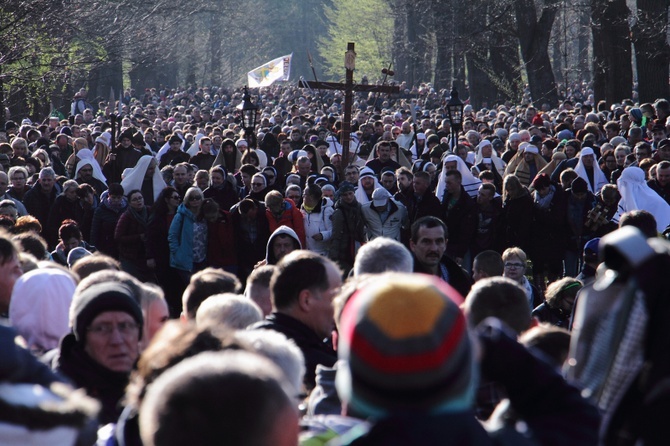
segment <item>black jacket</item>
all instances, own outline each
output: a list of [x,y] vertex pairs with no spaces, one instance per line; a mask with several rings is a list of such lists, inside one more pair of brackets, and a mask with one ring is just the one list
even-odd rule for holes
[[[468,273],[453,260],[445,254],[439,262],[446,268],[448,276],[447,283],[459,292],[464,299],[468,294],[473,283],[473,280]],[[432,275],[432,273],[421,265],[414,255],[414,272],[428,274]],[[439,270],[437,276],[444,279],[443,275],[442,275]]]
[[301,350],[304,356],[306,369],[305,373],[304,384],[309,391],[315,387],[315,376],[316,366],[319,364],[329,367],[333,366],[337,360],[337,355],[332,346],[329,339],[327,342],[322,339],[312,330],[300,321],[292,317],[282,313],[273,312],[264,320],[253,325],[251,329],[265,329],[274,330],[284,334],[287,338],[292,339]]
[[55,360],[55,371],[71,380],[76,387],[84,388],[88,395],[99,400],[102,406],[99,416],[99,421],[102,425],[115,422],[121,414],[122,409],[119,403],[125,392],[125,388],[128,384],[129,374],[111,371],[96,362],[85,352],[83,348],[75,339],[74,334],[70,333],[61,340],[59,356]]

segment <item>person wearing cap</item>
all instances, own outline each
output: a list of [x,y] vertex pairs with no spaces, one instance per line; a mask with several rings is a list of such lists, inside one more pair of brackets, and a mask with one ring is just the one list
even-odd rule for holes
[[596,278],[596,271],[600,262],[599,261],[599,246],[600,238],[596,237],[588,241],[584,246],[582,254],[582,267],[580,272],[576,277],[576,279],[582,282],[584,286],[588,286],[594,282]]
[[[584,446],[597,443],[599,420],[598,410],[581,397],[579,389],[568,384],[552,366],[516,342],[515,334],[498,319],[486,319],[476,327],[470,328],[459,306],[464,300],[453,288],[433,277],[393,273],[365,283],[347,297],[337,296],[335,303],[340,309],[339,328],[337,391],[349,415],[369,420],[369,426],[350,431],[344,445],[414,445],[455,444],[487,446],[497,444],[502,434],[510,444],[549,444],[554,442]],[[480,424],[472,412],[480,376],[503,387],[516,414],[510,418],[494,415],[493,424]],[[473,337],[482,349],[475,349]],[[407,367],[408,358],[412,358],[412,367]]]
[[380,236],[388,237],[397,241],[401,241],[401,231],[408,228],[409,224],[407,210],[404,205],[392,198],[391,194],[384,188],[380,186],[372,192],[371,200],[361,205],[361,210],[366,227],[366,237],[368,241]]
[[522,141],[520,134],[516,132],[512,132],[509,136],[506,145],[506,149],[502,154],[501,158],[505,163],[509,164],[510,160],[515,156]]
[[670,139],[664,139],[658,142],[656,151],[652,157],[653,160],[657,162],[666,161],[670,161]]
[[139,342],[142,336],[143,318],[141,308],[131,288],[123,283],[105,282],[96,284],[84,289],[77,288],[70,307],[70,321],[71,331],[61,339],[58,354],[54,359],[54,368],[56,372],[66,377],[77,387],[84,388],[88,394],[101,402],[102,408],[99,421],[103,424],[116,421],[121,413],[119,402],[124,395],[129,376],[139,356]]

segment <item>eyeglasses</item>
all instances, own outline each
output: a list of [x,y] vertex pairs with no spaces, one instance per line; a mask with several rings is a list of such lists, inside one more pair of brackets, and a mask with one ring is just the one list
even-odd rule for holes
[[170,198],[174,200],[181,201],[181,197],[177,195],[178,196],[171,196]]
[[504,264],[504,267],[510,269],[515,268],[513,269],[519,268],[523,268],[525,265],[522,263],[509,263],[509,262]]
[[115,329],[118,330],[121,335],[124,336],[137,335],[139,327],[135,322],[122,322],[117,324],[105,323],[89,327],[87,331],[96,335],[104,336],[108,337],[113,333]]

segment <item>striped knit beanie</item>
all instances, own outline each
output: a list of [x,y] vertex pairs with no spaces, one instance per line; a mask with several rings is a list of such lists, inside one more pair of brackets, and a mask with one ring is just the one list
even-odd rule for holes
[[465,317],[452,298],[458,299],[458,293],[446,283],[432,276],[412,274],[393,274],[368,284],[353,294],[342,311],[338,353],[349,366],[337,371],[337,386],[341,397],[355,413],[365,416],[382,416],[409,411],[437,412],[466,410],[472,407],[476,385],[473,349],[469,336]]

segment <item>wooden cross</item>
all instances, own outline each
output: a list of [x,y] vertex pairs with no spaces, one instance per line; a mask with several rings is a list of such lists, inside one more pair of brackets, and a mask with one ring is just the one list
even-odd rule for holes
[[353,84],[353,74],[355,67],[355,59],[356,55],[353,42],[349,42],[347,48],[345,55],[345,60],[346,76],[344,84],[331,82],[307,81],[301,81],[299,85],[304,88],[327,90],[341,90],[345,92],[344,109],[344,116],[342,124],[342,154],[344,161],[342,164],[342,170],[349,162],[349,146],[351,130],[351,111],[353,99],[353,91],[387,93],[399,93],[399,87],[395,86],[375,85],[369,85]]

